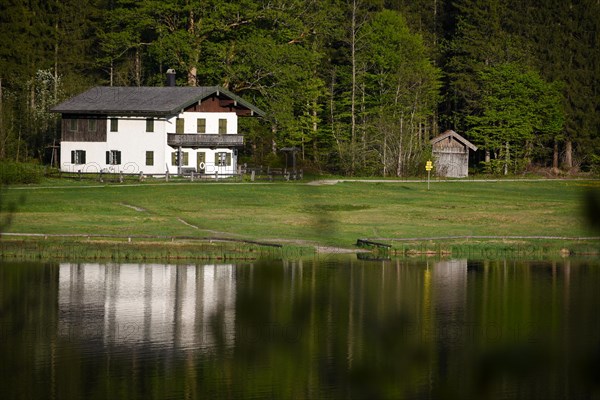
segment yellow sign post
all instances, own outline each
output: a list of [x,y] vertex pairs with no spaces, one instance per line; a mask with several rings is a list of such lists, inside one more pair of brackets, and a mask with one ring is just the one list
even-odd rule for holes
[[428,183],[427,187],[428,191],[430,187],[430,173],[433,168],[432,162],[433,161],[429,160],[426,162],[426,166],[425,168],[428,174],[428,178],[427,183]]

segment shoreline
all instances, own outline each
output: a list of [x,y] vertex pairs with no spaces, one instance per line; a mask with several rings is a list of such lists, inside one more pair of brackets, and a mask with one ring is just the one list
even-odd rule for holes
[[430,238],[422,240],[395,238],[391,248],[347,246],[340,246],[297,240],[283,240],[277,244],[274,239],[250,240],[227,238],[217,238],[133,235],[33,234],[3,233],[0,237],[0,260],[29,261],[105,261],[110,262],[147,261],[160,262],[211,261],[253,261],[265,258],[290,259],[320,256],[355,255],[361,259],[386,260],[420,258],[516,259],[559,259],[571,257],[600,257],[600,241],[596,238],[553,238],[547,239],[515,237],[500,239],[485,237],[457,237],[434,240]]

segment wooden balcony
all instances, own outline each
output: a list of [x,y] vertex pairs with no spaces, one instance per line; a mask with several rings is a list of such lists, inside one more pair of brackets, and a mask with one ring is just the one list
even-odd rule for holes
[[210,148],[221,147],[240,147],[244,145],[243,136],[244,135],[234,134],[176,134],[168,133],[167,145],[174,147],[190,147],[195,148],[206,147]]

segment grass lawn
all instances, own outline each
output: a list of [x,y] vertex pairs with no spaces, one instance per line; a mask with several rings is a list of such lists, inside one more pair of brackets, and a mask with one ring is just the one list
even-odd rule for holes
[[437,236],[490,235],[506,236],[523,235],[563,236],[576,237],[598,235],[587,227],[581,211],[581,200],[585,190],[600,189],[600,181],[549,180],[529,182],[432,182],[429,192],[425,183],[364,183],[350,182],[333,185],[312,186],[301,183],[244,184],[198,183],[87,186],[7,188],[1,194],[3,210],[11,203],[18,203],[14,217],[4,232],[66,234],[161,235],[170,236],[224,237],[254,240],[270,240],[280,243],[315,243],[332,246],[351,247],[358,238],[404,238]]

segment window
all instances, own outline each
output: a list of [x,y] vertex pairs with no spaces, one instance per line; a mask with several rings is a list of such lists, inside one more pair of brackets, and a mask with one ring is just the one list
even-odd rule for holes
[[88,119],[88,131],[91,132],[95,132],[97,128],[97,121],[94,119]]
[[198,118],[197,121],[197,133],[206,133],[206,119],[204,118]]
[[176,121],[176,133],[179,134],[183,134],[184,132],[184,119],[182,118],[177,118]]
[[231,153],[223,152],[218,152],[216,153],[215,154],[215,165],[218,166],[231,166]]
[[219,119],[219,129],[218,133],[221,134],[226,134],[227,132],[227,119]]
[[154,132],[154,118],[147,118],[146,121],[146,132]]
[[111,151],[106,151],[106,164],[109,165],[117,165],[121,164],[121,151],[113,150],[109,150]]
[[[178,152],[176,151],[172,153],[171,161],[173,162],[171,163],[173,166],[177,166],[179,165],[178,160]],[[189,154],[186,152],[182,152],[182,166],[187,166],[189,161]]]
[[154,164],[154,152],[152,151],[146,151],[146,155],[145,158],[146,160],[145,165],[148,166],[153,166]]
[[75,150],[71,151],[71,163],[74,164],[85,164],[86,162],[86,151],[82,150]]
[[110,131],[113,132],[117,132],[118,130],[118,119],[116,118],[111,118],[110,121]]
[[70,119],[69,122],[69,130],[72,131],[77,131],[77,119]]

